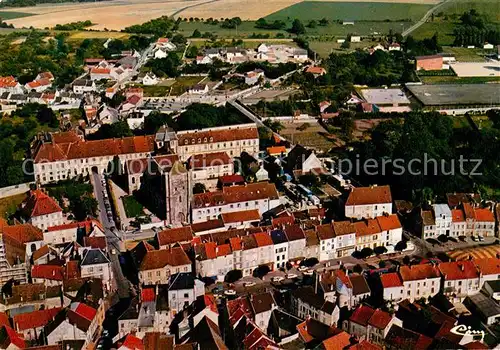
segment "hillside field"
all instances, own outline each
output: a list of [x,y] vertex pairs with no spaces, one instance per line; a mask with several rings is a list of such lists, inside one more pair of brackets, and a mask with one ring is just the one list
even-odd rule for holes
[[305,1],[288,7],[272,14],[266,17],[267,21],[282,20],[286,21],[298,18],[304,22],[311,20],[318,20],[322,18],[326,18],[330,20],[369,21],[384,21],[388,20],[393,21],[415,21],[421,18],[434,5],[428,4],[412,4],[373,2],[354,3],[352,2],[329,2]]

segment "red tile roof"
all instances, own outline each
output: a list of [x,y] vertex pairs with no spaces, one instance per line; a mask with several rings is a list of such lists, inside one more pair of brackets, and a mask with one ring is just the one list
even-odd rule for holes
[[10,347],[8,346],[11,344],[20,349],[22,349],[26,348],[26,344],[24,340],[20,335],[15,332],[15,330],[8,326],[2,326],[4,327],[0,329],[0,334],[5,333],[8,339],[8,342],[6,342],[6,339],[2,339],[4,343],[0,343],[0,346],[4,346],[4,348]]
[[453,209],[452,211],[451,209],[452,217],[452,222],[465,222],[465,218],[464,213],[461,209]]
[[56,315],[61,309],[60,307],[55,307],[57,308],[52,308],[19,314],[13,317],[13,322],[14,326],[19,333],[25,330],[46,326],[49,322],[53,320]]
[[5,325],[10,327],[9,316],[4,312],[0,312],[0,328]]
[[232,175],[228,175],[222,176],[219,178],[220,182],[224,185],[229,184],[241,184],[245,182],[245,180],[243,176],[242,175],[234,174]]
[[55,213],[62,212],[62,210],[55,200],[40,190],[31,191],[30,195],[25,205],[24,209],[26,213],[29,217],[35,217]]
[[230,237],[230,241],[231,249],[234,251],[243,249],[242,248],[242,241],[240,237],[232,237],[231,239]]
[[403,285],[402,281],[399,275],[399,273],[395,272],[391,273],[389,273],[381,275],[380,278],[383,288],[400,287],[404,286]]
[[245,140],[253,140],[259,138],[257,128],[253,127],[249,128],[234,128],[222,130],[195,131],[183,132],[178,134],[178,145],[181,146],[199,144],[205,144],[223,142],[227,142]]
[[132,350],[148,350],[144,348],[144,345],[141,339],[134,336],[135,335],[128,334],[125,339],[125,340],[122,345],[124,348]]
[[369,220],[365,220],[358,222],[354,223],[354,225],[356,229],[356,237],[371,235],[381,233],[382,231],[377,220],[378,219],[367,219]]
[[274,227],[278,227],[278,228],[282,226],[291,225],[295,223],[295,219],[294,215],[287,212],[284,213],[284,214],[272,219],[272,226]]
[[193,234],[190,226],[184,226],[176,228],[169,229],[162,231],[157,234],[157,239],[160,247],[161,246],[173,244],[179,242],[190,242],[193,238]]
[[273,242],[269,234],[267,233],[261,232],[263,233],[257,233],[253,234],[255,240],[258,247],[273,245]]
[[90,237],[86,236],[88,237],[84,237],[84,246],[94,248],[99,248],[105,250],[107,247],[106,241],[106,237],[100,236],[94,237]]
[[343,331],[342,332],[327,339],[322,342],[323,346],[325,350],[342,350],[346,347],[350,345],[350,335]]
[[74,311],[77,314],[81,316],[90,321],[92,321],[94,318],[97,312],[97,310],[85,304],[80,302]]
[[470,203],[463,203],[463,207],[466,219],[474,219],[475,217],[475,213],[474,209],[471,205]]
[[0,233],[13,239],[22,244],[35,241],[43,241],[43,236],[42,231],[36,227],[30,224],[18,224],[20,225],[4,226],[0,228]]
[[55,142],[42,144],[36,153],[35,159],[35,163],[74,159],[109,156],[125,154],[148,153],[154,150],[154,136],[148,135],[146,136],[136,136],[112,139],[95,140],[87,141],[79,141],[64,143],[59,143]]
[[477,221],[482,222],[495,222],[495,219],[493,213],[488,209],[474,209],[476,222]]
[[193,195],[193,208],[200,208],[208,206],[217,206],[217,205],[243,202],[250,201],[254,201],[262,199],[278,199],[279,196],[274,183],[261,182],[249,184],[227,187],[223,187],[222,191],[209,192]]
[[340,236],[350,234],[355,234],[356,232],[356,228],[352,222],[348,221],[342,221],[340,222],[333,222],[332,224],[334,229],[335,235],[336,236]]
[[0,88],[4,88],[15,87],[18,83],[13,76],[8,76],[6,77],[0,77]]
[[377,309],[370,318],[368,322],[370,325],[378,329],[385,329],[388,325],[392,319],[391,315],[388,313],[379,309]]
[[286,152],[286,147],[284,146],[273,146],[267,148],[267,153],[270,155],[278,155],[285,154]]
[[256,209],[252,209],[254,210],[250,210],[235,212],[225,213],[221,214],[221,217],[224,223],[228,224],[229,223],[235,223],[251,221],[259,221],[260,219],[260,215],[258,210]]
[[440,277],[439,273],[437,269],[431,265],[427,264],[420,264],[422,265],[404,266],[400,267],[400,274],[403,281],[411,281],[427,279],[432,278],[436,278]]
[[318,74],[322,74],[326,73],[326,70],[322,67],[314,66],[310,66],[306,69],[306,73]]
[[36,250],[32,255],[34,261],[35,261],[44,256],[48,254],[49,253],[49,249],[48,245],[43,245],[43,246]]
[[291,224],[293,225],[289,225],[285,226],[284,231],[289,242],[290,241],[294,241],[298,240],[303,239],[305,238],[305,234],[303,230],[300,226],[299,224]]
[[226,152],[215,152],[213,153],[201,154],[193,155],[189,160],[189,164],[191,168],[196,170],[199,169],[204,169],[210,167],[232,164],[232,160]]
[[333,228],[331,224],[323,224],[325,225],[320,225],[316,227],[316,231],[320,240],[322,240],[331,239],[335,237],[335,233]]
[[180,247],[172,247],[174,248],[160,250],[148,251],[145,256],[140,266],[140,271],[142,271],[162,268],[168,265],[171,266],[190,265],[191,262],[184,250]]
[[91,73],[94,74],[110,74],[111,70],[108,68],[104,68],[94,67],[91,69]]
[[360,325],[367,326],[369,321],[373,314],[374,314],[375,310],[365,305],[361,305],[355,310],[349,319],[350,322],[352,322],[356,323]]
[[229,244],[225,244],[217,246],[218,245],[214,242],[209,242],[202,244],[202,249],[204,249],[206,259],[215,259],[218,257],[230,255],[232,253],[231,248]]
[[50,265],[35,265],[32,267],[31,274],[32,278],[35,278],[51,280],[62,281],[63,279],[63,273],[64,269],[62,266]]
[[402,228],[401,224],[396,214],[391,214],[393,215],[381,216],[380,216],[376,218],[379,225],[382,230],[385,231],[397,229]]
[[153,288],[143,288],[141,294],[141,301],[144,302],[149,302],[154,301],[156,300],[155,289]]
[[484,275],[500,275],[500,259],[496,258],[484,258],[482,259],[474,259],[473,262],[478,268],[480,272]]
[[479,274],[477,269],[473,261],[458,261],[460,262],[455,262],[439,263],[438,267],[444,277],[445,280],[452,280],[469,279],[478,278]]
[[372,187],[363,187],[353,188],[349,196],[345,205],[347,206],[356,205],[381,204],[384,203],[392,203],[392,198],[390,188],[389,186],[374,186]]

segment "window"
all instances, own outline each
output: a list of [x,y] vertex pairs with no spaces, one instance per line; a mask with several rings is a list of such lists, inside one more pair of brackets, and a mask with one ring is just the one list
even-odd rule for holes
[[188,293],[184,293],[184,298],[188,298],[189,296],[189,294]]

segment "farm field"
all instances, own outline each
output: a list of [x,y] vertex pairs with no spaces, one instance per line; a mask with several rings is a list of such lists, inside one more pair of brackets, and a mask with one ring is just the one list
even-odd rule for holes
[[[302,2],[307,3],[307,1],[293,0],[276,0],[272,1],[266,0],[219,0],[189,8],[175,15],[182,17],[220,18],[222,12],[225,17],[231,17],[238,16],[245,20],[246,19],[255,20],[262,17],[265,17],[288,7]],[[392,0],[383,2],[396,3],[411,4],[415,3],[420,4],[434,4],[439,2],[439,0]],[[356,3],[373,3],[373,0],[355,0]],[[337,1],[330,1],[326,0],[325,3],[332,3]]]
[[57,24],[61,24],[86,20],[90,20],[96,24],[90,28],[95,29],[101,29],[120,30],[130,25],[139,24],[164,15],[171,15],[182,10],[188,6],[199,5],[211,0],[173,1],[164,1],[150,0],[146,1],[136,0],[122,0],[118,2],[113,1],[89,3],[84,3],[47,4],[31,7],[6,9],[1,12],[22,12],[33,14],[32,16],[7,20],[6,22],[20,28],[32,26],[36,28],[54,27]]
[[[233,17],[238,16],[244,20],[253,20],[270,15],[278,11],[300,2],[300,0],[277,0],[273,1],[263,0],[148,0],[144,1],[138,0],[121,0],[117,1],[86,3],[45,4],[31,7],[2,9],[2,12],[11,12],[24,13],[33,15],[20,18],[12,18],[6,21],[19,28],[32,26],[38,28],[52,27],[58,24],[89,20],[97,24],[91,29],[102,29],[119,30],[134,24],[140,24],[155,18],[166,15],[177,17],[191,17],[208,18]],[[439,0],[393,0],[384,2],[408,4],[434,4]],[[371,3],[371,0],[358,0],[359,3]]]
[[0,11],[0,17],[3,21],[12,19],[21,18],[23,17],[32,16],[32,15],[33,14],[24,12],[6,11]]
[[270,21],[279,20],[291,20],[298,18],[305,22],[312,20],[318,20],[325,17],[331,20],[368,21],[382,21],[386,20],[397,21],[416,21],[421,18],[433,6],[429,4],[411,4],[372,2],[357,3],[347,2],[330,2],[308,1],[296,4],[267,16],[266,19]]
[[95,39],[109,39],[107,38],[116,39],[124,39],[128,38],[131,34],[121,32],[103,31],[75,31],[70,33],[69,39],[72,40]]
[[434,33],[438,33],[438,41],[440,45],[452,45],[454,40],[453,34],[453,30],[455,26],[454,22],[448,21],[435,20],[434,22],[429,22],[425,23],[410,34],[417,40],[421,40],[432,37]]
[[[221,28],[220,26],[197,22],[182,22],[180,25],[180,33],[186,36],[191,36],[194,30],[197,29],[202,33],[208,32],[218,36],[218,38],[236,38],[254,40],[258,42],[265,41],[269,39],[248,39],[252,34],[261,35],[267,35],[274,40],[291,40],[296,36],[291,34],[284,30],[279,30],[255,28],[255,21],[243,21],[237,30],[233,29]],[[367,21],[365,22],[357,22],[353,25],[343,25],[336,22],[330,24],[326,26],[318,26],[315,28],[306,28],[306,35],[311,36],[325,36],[332,39],[337,38],[344,38],[349,34],[357,34],[365,36],[371,35],[375,36],[388,33],[391,28],[395,32],[401,32],[410,26],[411,22],[382,22],[384,21],[372,22]],[[275,38],[278,33],[282,34],[282,38]],[[290,21],[288,27],[292,26]],[[206,40],[201,38],[196,40]]]

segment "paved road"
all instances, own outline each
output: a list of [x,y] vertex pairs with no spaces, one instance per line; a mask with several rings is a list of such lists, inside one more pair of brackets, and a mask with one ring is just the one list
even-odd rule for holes
[[112,273],[113,271],[113,277],[112,284],[114,289],[116,289],[119,298],[128,298],[129,296],[130,283],[123,274],[119,260],[119,253],[122,249],[123,243],[120,238],[122,234],[116,227],[114,221],[109,221],[106,211],[104,200],[103,192],[108,190],[101,184],[102,175],[93,172],[92,177],[92,182],[94,189],[94,194],[98,202],[99,212],[99,219],[104,227],[108,249],[111,252],[115,251],[115,254],[110,254]]
[[402,36],[406,36],[408,35],[415,30],[425,23],[434,12],[440,8],[445,4],[454,0],[445,0],[432,8],[428,11],[426,13],[419,21],[404,31],[403,30]]

